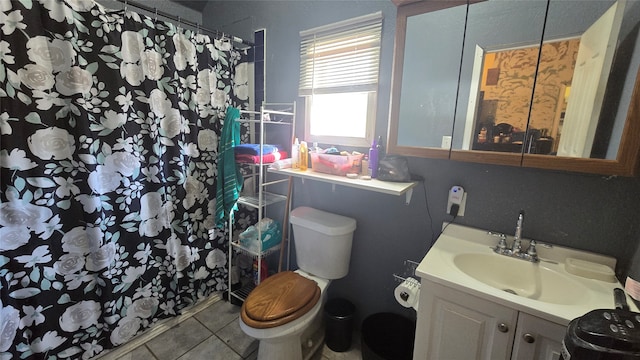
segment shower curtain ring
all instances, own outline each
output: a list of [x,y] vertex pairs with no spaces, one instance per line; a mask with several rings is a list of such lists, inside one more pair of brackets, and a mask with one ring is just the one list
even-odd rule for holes
[[155,16],[154,19],[154,23],[156,23],[158,18],[158,10],[155,6],[154,9]]
[[126,12],[128,8],[128,0],[124,0],[124,11]]

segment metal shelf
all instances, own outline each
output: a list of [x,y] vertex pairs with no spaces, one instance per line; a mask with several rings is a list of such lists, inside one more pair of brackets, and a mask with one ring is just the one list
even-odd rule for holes
[[404,266],[400,274],[395,274],[394,272],[393,276],[397,282],[401,283],[405,281],[407,278],[412,277],[416,278],[415,271],[416,269],[419,264],[420,263],[410,260],[405,260],[404,262]]
[[241,252],[248,256],[255,257],[259,256],[264,257],[269,255],[279,250],[280,248],[280,244],[275,245],[272,247],[261,252],[254,251],[254,250],[246,247],[237,242],[231,242],[233,248],[240,252]]
[[[268,206],[277,203],[284,203],[288,205],[291,186],[291,178],[278,176],[274,178],[267,176],[266,166],[270,165],[261,158],[258,164],[239,162],[235,164],[239,166],[251,166],[249,173],[243,175],[245,179],[253,179],[252,194],[241,194],[237,201],[239,205],[256,209],[258,221],[264,219]],[[292,103],[263,103],[260,112],[254,111],[241,111],[244,117],[237,121],[247,124],[249,134],[248,143],[258,143],[260,147],[259,153],[263,153],[265,139],[267,131],[267,125],[275,125],[268,127],[269,131],[275,131],[283,135],[289,135],[292,142],[295,128],[296,103]],[[281,250],[283,245],[283,238],[280,243],[265,250],[247,247],[240,244],[237,237],[234,237],[233,220],[231,215],[228,226],[228,235],[229,241],[227,265],[230,271],[234,256],[246,255],[253,258],[257,263],[257,270],[256,279],[265,278],[262,265],[266,256],[273,255]],[[249,294],[256,286],[253,279],[244,279],[242,287],[234,291],[231,282],[231,276],[228,278],[228,292],[230,300],[234,298],[244,301]],[[283,195],[266,191],[268,186],[285,182],[289,182],[289,194]],[[263,235],[258,230],[258,239]],[[283,227],[288,227],[288,223],[284,223]],[[276,125],[287,125],[284,128]],[[288,206],[284,205],[285,213]],[[264,245],[258,242],[257,246]]]
[[[281,125],[287,125],[291,126],[292,124],[293,123],[282,121],[262,121],[263,124],[268,125],[266,124]],[[241,119],[236,120],[241,123],[260,123],[261,121],[257,119],[247,119],[239,118]]]
[[247,298],[249,294],[256,286],[253,282],[254,281],[249,281],[239,289],[234,291],[230,291],[231,297],[232,296],[242,301],[243,301]]
[[258,195],[244,195],[239,197],[238,202],[243,205],[258,209],[262,204],[262,207],[266,206],[287,200],[287,196],[268,192],[263,192],[263,200],[261,203]]

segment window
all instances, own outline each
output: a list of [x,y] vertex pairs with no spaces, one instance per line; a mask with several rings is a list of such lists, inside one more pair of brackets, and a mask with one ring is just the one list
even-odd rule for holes
[[299,95],[305,97],[305,140],[327,144],[351,146],[369,146],[374,138],[382,21],[382,12],[371,14],[300,32],[301,40],[300,53],[301,51]]

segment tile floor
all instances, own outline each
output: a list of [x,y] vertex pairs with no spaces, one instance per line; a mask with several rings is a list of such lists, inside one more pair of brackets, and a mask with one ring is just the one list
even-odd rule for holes
[[[189,360],[213,359],[217,360],[256,359],[258,344],[256,340],[245,335],[239,327],[238,319],[240,307],[230,304],[217,296],[195,307],[179,317],[165,321],[133,339],[128,343],[95,359],[96,360]],[[325,345],[313,355],[312,360],[352,360],[361,359],[360,342],[359,334],[354,334],[351,349],[346,352],[337,353],[332,351]]]

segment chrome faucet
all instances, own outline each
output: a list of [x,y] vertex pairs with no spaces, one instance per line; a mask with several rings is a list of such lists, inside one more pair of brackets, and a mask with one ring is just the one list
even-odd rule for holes
[[524,218],[524,211],[520,211],[518,218],[514,237],[514,241],[510,249],[507,247],[506,240],[506,235],[498,233],[489,232],[489,235],[499,237],[499,241],[493,250],[497,253],[503,255],[517,258],[533,262],[538,262],[539,260],[537,253],[535,240],[531,240],[528,249],[525,251],[522,250],[522,230]]
[[514,240],[514,242],[512,246],[512,252],[514,255],[519,254],[522,252],[521,240],[523,221],[524,221],[524,212],[522,209],[519,214],[515,231]]

